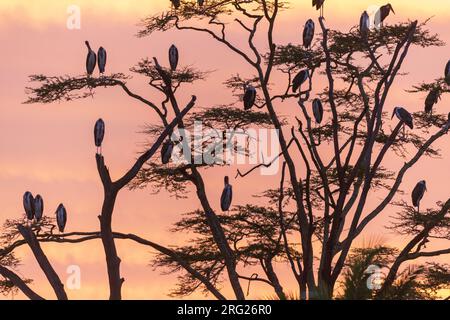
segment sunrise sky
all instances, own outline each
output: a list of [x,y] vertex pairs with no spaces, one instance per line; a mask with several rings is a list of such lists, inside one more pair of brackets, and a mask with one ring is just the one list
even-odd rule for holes
[[[114,0],[52,1],[0,0],[0,42],[2,46],[0,71],[0,223],[9,218],[19,218],[22,214],[22,195],[27,189],[44,197],[47,215],[52,215],[60,202],[64,203],[69,214],[67,231],[85,231],[98,230],[98,214],[101,208],[102,188],[96,168],[92,129],[96,119],[103,117],[107,128],[103,152],[113,178],[120,176],[131,166],[146,137],[140,133],[144,124],[155,123],[155,115],[150,109],[131,99],[117,88],[98,89],[95,98],[65,103],[24,105],[28,75],[41,73],[49,75],[80,75],[84,73],[86,52],[83,40],[90,40],[92,47],[104,46],[108,51],[107,72],[125,72],[141,58],[154,56],[167,65],[167,49],[174,42],[180,50],[180,65],[192,65],[202,70],[214,70],[209,79],[184,88],[180,94],[180,101],[187,102],[192,93],[198,96],[198,105],[203,107],[235,101],[231,92],[223,88],[222,82],[232,74],[248,75],[249,70],[237,56],[217,45],[208,37],[188,32],[166,32],[139,39],[135,37],[140,19],[169,8],[169,0]],[[187,200],[176,200],[164,192],[152,196],[149,189],[136,191],[123,190],[116,203],[113,228],[118,231],[133,233],[167,246],[183,243],[187,235],[169,233],[168,228],[185,212],[199,208],[198,199],[192,194]],[[99,240],[76,245],[42,245],[64,282],[68,265],[80,265],[82,274],[81,290],[67,290],[71,299],[103,299],[108,297],[106,269],[103,250]],[[176,282],[176,276],[159,275],[162,270],[153,270],[149,265],[151,254],[148,248],[118,240],[118,248],[122,263],[121,271],[126,280],[122,295],[128,299],[165,299]],[[404,90],[421,81],[430,81],[441,76],[449,56],[449,46],[437,48],[412,48],[403,70],[410,74],[397,81],[386,106],[404,105],[412,112],[423,107],[423,95],[406,94]],[[405,177],[403,188],[409,200],[409,190],[418,180],[427,179],[428,191],[421,205],[430,207],[437,201],[447,199],[448,193],[447,183],[450,179],[448,141],[445,137],[437,146],[443,149],[442,159],[426,159],[419,162]],[[390,0],[397,14],[389,18],[389,23],[433,17],[428,26],[431,31],[439,33],[443,42],[450,43],[450,1],[434,0]],[[317,19],[319,13],[312,9],[310,0],[290,0],[291,9],[281,13],[278,21],[275,42],[283,44],[300,43],[302,26],[309,17]],[[327,0],[325,10],[327,27],[344,31],[357,24],[361,13],[371,5],[383,5],[384,1],[366,0]],[[230,181],[234,186],[234,204],[257,202],[252,196],[278,184],[278,179],[256,173],[244,180]],[[52,292],[29,250],[25,248],[19,251],[23,264],[20,268],[20,275],[34,279],[33,288],[46,297],[53,298]],[[405,239],[394,235],[384,228],[394,211],[387,209],[368,229],[358,242],[376,237],[391,245],[401,245]],[[236,167],[208,170],[205,174],[208,195],[212,203],[218,207],[223,175],[235,176]],[[149,89],[145,79],[135,76],[129,83],[129,87],[151,100],[159,101],[159,96]],[[69,30],[66,26],[69,5],[78,5],[81,10],[81,30]],[[297,288],[281,266],[282,280],[289,291]],[[241,37],[236,28],[232,28],[231,40],[245,47],[245,37]],[[260,286],[261,290],[253,290],[249,298],[263,298],[266,287]],[[402,163],[391,156],[388,169],[395,170]],[[445,95],[437,108],[448,108],[450,97]],[[293,111],[287,103],[279,108],[281,114],[289,114]],[[374,195],[369,202],[374,205],[382,195]],[[229,288],[225,285],[225,295],[232,297]],[[189,298],[203,298],[199,293]],[[450,262],[450,256],[439,260]]]

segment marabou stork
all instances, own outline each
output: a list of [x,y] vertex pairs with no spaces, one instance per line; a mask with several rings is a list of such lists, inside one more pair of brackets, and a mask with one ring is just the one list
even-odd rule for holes
[[100,74],[102,75],[105,73],[105,69],[107,58],[107,54],[106,50],[102,47],[100,47],[97,54],[98,60],[98,65]]
[[389,2],[388,4],[381,6],[377,15],[379,14],[379,20],[381,24],[382,27],[384,23],[384,21],[389,15],[391,11],[395,14],[395,12],[391,4]]
[[250,85],[246,86],[246,87],[243,99],[244,105],[244,110],[248,110],[252,108],[255,102],[256,98],[256,89],[252,86]]
[[95,145],[97,148],[97,154],[100,154],[101,156],[101,148],[104,137],[105,131],[105,124],[104,122],[100,117],[95,124],[94,129],[94,139]]
[[58,228],[61,233],[63,233],[66,225],[67,217],[67,212],[63,204],[62,203],[57,207],[56,214]]
[[232,201],[232,187],[230,183],[229,185],[229,177],[227,176],[225,176],[224,181],[224,188],[221,197],[220,203],[222,211],[228,211],[231,205]]
[[317,124],[320,124],[323,118],[323,107],[320,99],[316,98],[313,101],[312,106],[313,114]]
[[364,40],[367,39],[368,33],[369,35],[370,25],[370,19],[368,14],[367,11],[364,11],[361,16],[360,21],[360,25],[359,29],[361,36]]
[[433,88],[429,93],[426,98],[425,101],[425,112],[427,113],[431,113],[432,111],[433,106],[437,103],[440,98],[441,95],[440,88]]
[[43,198],[39,194],[35,196],[34,203],[34,216],[37,222],[39,222],[42,218],[43,217],[44,205]]
[[88,76],[91,76],[96,66],[96,60],[97,60],[95,52],[92,50],[88,41],[85,41],[85,43],[88,49],[88,52],[86,60],[86,69]]
[[393,111],[393,113],[391,119],[395,116],[394,115],[403,123],[403,134],[405,134],[405,129],[404,125],[406,124],[409,128],[413,129],[413,120],[412,116],[407,110],[402,107],[395,107]]
[[170,159],[171,159],[174,146],[174,144],[169,137],[163,144],[161,150],[161,160],[164,165],[168,163],[169,163]]
[[204,0],[198,0],[197,2],[200,7],[202,7],[204,3]]
[[314,37],[315,27],[314,21],[311,19],[309,19],[306,23],[303,32],[303,44],[306,49],[310,48]]
[[169,60],[170,66],[172,71],[175,71],[177,67],[179,58],[179,55],[177,47],[175,45],[171,45],[171,46],[169,49]]
[[307,69],[303,69],[305,70],[302,70],[296,75],[292,81],[292,91],[295,93],[301,86],[304,82],[308,80],[309,76],[309,72]]
[[417,183],[412,192],[412,202],[414,207],[417,207],[418,211],[419,213],[420,211],[420,202],[424,195],[425,191],[427,191],[426,182],[427,181],[423,180]]
[[31,192],[28,191],[24,193],[23,198],[23,204],[27,219],[31,221],[32,220],[33,220],[35,214],[34,203],[34,198]]

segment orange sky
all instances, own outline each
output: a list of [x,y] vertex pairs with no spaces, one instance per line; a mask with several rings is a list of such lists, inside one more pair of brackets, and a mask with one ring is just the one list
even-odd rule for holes
[[[169,0],[142,1],[138,0],[52,1],[0,0],[0,41],[2,45],[2,61],[0,65],[0,204],[0,220],[19,217],[22,212],[22,193],[27,190],[44,195],[46,214],[52,214],[58,203],[64,202],[69,213],[68,231],[98,230],[97,216],[101,206],[102,188],[96,170],[92,132],[92,126],[100,116],[106,121],[107,129],[103,152],[113,177],[118,177],[131,165],[145,137],[138,133],[144,124],[157,121],[152,111],[127,97],[118,89],[99,89],[95,99],[47,105],[23,105],[28,75],[33,73],[78,75],[83,73],[86,50],[82,41],[89,39],[94,47],[103,46],[108,50],[108,71],[113,72],[125,72],[141,58],[156,56],[166,63],[167,49],[174,42],[181,51],[181,65],[194,65],[203,70],[216,70],[207,81],[186,87],[181,94],[181,101],[187,101],[191,94],[197,94],[199,107],[234,101],[231,92],[222,89],[222,83],[229,75],[248,70],[236,56],[224,50],[207,37],[188,33],[165,32],[139,40],[134,36],[138,29],[137,24],[140,18],[159,12],[168,6]],[[147,190],[129,192],[125,190],[119,195],[114,216],[114,228],[118,231],[135,233],[156,242],[166,245],[181,243],[185,235],[168,233],[168,228],[182,213],[200,207],[196,198],[176,201],[164,193],[153,195]],[[107,297],[107,283],[103,251],[98,241],[79,245],[45,245],[44,248],[64,281],[67,265],[80,264],[82,273],[82,289],[67,291],[70,298],[102,299]],[[118,242],[119,254],[122,259],[122,273],[126,280],[122,291],[125,298],[150,299],[165,299],[176,279],[172,276],[162,276],[148,266],[150,258],[149,249],[125,242]],[[423,96],[404,94],[411,85],[423,80],[429,81],[441,75],[448,56],[448,47],[425,49],[413,48],[404,69],[412,73],[398,81],[393,90],[387,105],[402,104],[412,111],[422,108]],[[389,18],[391,22],[434,17],[429,24],[431,31],[439,33],[445,42],[450,42],[450,1],[390,0],[398,15]],[[450,180],[449,165],[450,151],[443,151],[443,158],[421,161],[405,176],[403,188],[405,191],[423,177],[427,178],[429,191],[422,203],[429,206],[449,196],[446,182]],[[303,24],[310,17],[317,18],[317,12],[310,7],[310,0],[291,0],[291,10],[282,13],[277,25],[276,43],[299,43]],[[347,30],[358,21],[361,12],[373,4],[383,4],[378,1],[354,0],[328,0],[326,6],[326,23],[331,28]],[[235,183],[235,204],[244,204],[255,194],[278,184],[275,179],[254,174],[243,182]],[[47,297],[54,297],[28,250],[20,250],[24,261],[19,274],[35,279],[34,288]],[[215,178],[227,174],[234,177],[236,166],[224,169],[209,170],[205,173],[208,194],[214,205],[218,203],[223,181]],[[392,213],[387,210],[364,234],[365,239],[379,235],[391,245],[401,243],[402,239],[388,233],[383,227]],[[67,7],[73,3],[81,8],[81,30],[66,29]],[[132,89],[150,99],[159,100],[148,88],[144,79],[136,77],[128,83]],[[279,268],[287,290],[295,290],[294,282],[289,286],[289,276]],[[293,111],[287,104],[280,106],[280,113],[288,114]],[[392,158],[389,169],[396,169],[402,163]],[[245,44],[235,32],[230,37],[237,43]],[[443,109],[450,99],[447,95],[438,105]],[[250,298],[261,298],[261,291],[254,290]],[[372,206],[380,197],[376,195],[371,199]],[[227,287],[224,294],[231,296]],[[190,298],[202,298],[199,294]],[[445,147],[443,141],[438,146]]]

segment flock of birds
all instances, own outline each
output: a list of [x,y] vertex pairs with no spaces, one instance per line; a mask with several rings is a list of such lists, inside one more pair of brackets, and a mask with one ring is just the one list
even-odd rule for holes
[[[43,198],[39,194],[34,197],[31,192],[28,191],[23,194],[23,204],[27,220],[32,221],[40,222],[42,220],[44,211],[44,205]],[[57,206],[56,212],[57,225],[60,232],[64,232],[67,220],[67,211],[62,203]]]
[[[31,192],[27,191],[23,196],[23,204],[27,220],[39,222],[42,220],[44,211],[44,204],[42,196],[38,194],[34,198]],[[101,76],[105,73],[107,55],[106,50],[101,46],[96,54],[92,49],[88,41],[85,41],[88,51],[86,62],[86,71],[89,78],[92,75],[98,62],[99,72]],[[229,182],[229,176],[224,176],[224,188],[221,195],[220,202],[221,210],[225,212],[229,210],[232,202],[232,186]],[[105,123],[100,117],[95,124],[94,129],[94,142],[97,149],[97,154],[101,154],[101,148],[105,133]],[[425,179],[417,183],[411,194],[413,206],[418,208],[418,213],[420,210],[420,203],[427,189]],[[405,125],[413,130],[413,117],[404,107],[394,107],[391,119],[395,116]],[[251,85],[246,85],[243,98],[244,110],[250,110],[255,104],[257,93],[255,88]],[[315,27],[313,19],[309,19],[305,25],[303,33],[303,44],[306,49],[310,48],[314,37]],[[439,101],[441,92],[440,88],[434,88],[428,94],[425,101],[425,113],[431,113],[434,105]],[[307,81],[310,77],[308,69],[301,70],[293,79],[291,86],[294,93],[301,89],[301,85]],[[59,204],[55,212],[58,228],[60,232],[64,232],[67,220],[67,212],[63,204]],[[161,160],[163,164],[169,163],[174,148],[174,144],[169,137],[163,144],[161,150]],[[320,124],[322,122],[324,109],[320,99],[314,98],[312,104],[312,110],[316,123]],[[370,29],[369,16],[365,10],[360,18],[360,33],[363,39],[366,39]],[[179,58],[179,53],[176,46],[172,45],[169,49],[169,62],[171,70],[175,71],[177,67]],[[380,21],[382,26],[384,21],[389,15],[391,11],[395,14],[394,10],[390,3],[380,7]],[[450,59],[445,68],[444,77],[445,83],[450,86]],[[321,10],[320,15],[323,16],[324,0],[313,0],[313,5],[317,10]],[[170,0],[176,9],[180,6],[180,0]],[[198,5],[203,6],[205,0],[198,0]]]

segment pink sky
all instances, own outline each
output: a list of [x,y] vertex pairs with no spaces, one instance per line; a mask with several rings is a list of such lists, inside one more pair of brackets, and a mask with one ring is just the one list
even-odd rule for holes
[[[166,64],[167,49],[174,42],[181,51],[180,65],[193,65],[203,70],[216,70],[209,79],[183,89],[179,98],[186,103],[192,94],[198,95],[198,106],[207,106],[234,101],[230,91],[223,90],[222,82],[230,75],[239,72],[243,75],[248,70],[237,57],[205,36],[186,32],[168,32],[141,39],[135,37],[139,19],[167,8],[169,0],[137,1],[49,1],[1,0],[0,5],[0,41],[2,45],[2,62],[0,66],[0,204],[0,221],[20,217],[22,211],[22,193],[27,190],[43,195],[47,214],[52,214],[59,203],[64,202],[69,213],[68,231],[97,230],[102,197],[102,188],[96,169],[92,130],[93,125],[100,116],[106,121],[107,130],[103,151],[113,178],[123,174],[133,162],[145,137],[139,132],[144,124],[156,121],[154,113],[148,108],[132,100],[117,89],[99,89],[95,98],[66,103],[24,105],[27,76],[34,73],[79,75],[83,73],[86,51],[83,41],[88,39],[95,48],[101,45],[108,50],[108,72],[125,72],[141,58],[157,56]],[[124,191],[119,195],[114,216],[114,230],[137,234],[164,245],[182,243],[185,235],[169,233],[168,228],[183,213],[199,207],[196,197],[177,201],[166,194],[150,195],[150,190]],[[82,289],[67,291],[70,298],[102,299],[107,297],[107,282],[103,250],[98,241],[77,245],[43,245],[44,249],[63,280],[68,265],[80,264],[82,273]],[[175,284],[175,277],[162,275],[148,266],[151,256],[147,248],[125,242],[118,242],[119,254],[122,259],[122,273],[126,280],[123,290],[124,298],[151,299],[164,299]],[[423,96],[404,93],[413,84],[442,76],[444,66],[449,57],[447,47],[425,49],[413,47],[404,68],[409,74],[396,83],[387,106],[404,105],[412,112],[422,108]],[[389,23],[417,19],[421,20],[434,16],[428,26],[432,32],[439,33],[443,41],[450,42],[450,2],[438,0],[421,1],[417,0],[391,0],[397,14],[389,19]],[[419,180],[426,177],[429,191],[422,202],[424,206],[431,206],[437,201],[447,199],[448,191],[450,151],[444,149],[442,159],[423,159],[405,176],[403,188],[406,192]],[[277,25],[276,43],[299,43],[303,24],[310,17],[317,18],[317,12],[310,7],[310,0],[291,0],[291,10],[283,13]],[[377,1],[328,0],[325,10],[327,27],[345,31],[357,23],[360,13],[372,4],[384,4]],[[278,185],[278,179],[257,174],[234,184],[235,204],[245,204],[253,195]],[[27,248],[20,251],[23,261],[19,274],[35,279],[33,287],[46,297],[53,297],[49,287]],[[218,205],[222,184],[223,174],[235,175],[236,167],[209,170],[205,173],[208,194],[213,204]],[[381,236],[389,244],[398,244],[405,240],[389,233],[384,228],[393,212],[387,209],[368,229],[363,238]],[[81,30],[66,29],[67,7],[73,3],[81,7]],[[157,103],[160,97],[148,89],[145,79],[137,76],[128,83],[131,89]],[[292,105],[279,105],[280,114],[292,114]],[[237,44],[246,45],[234,28],[231,37]],[[391,157],[388,167],[394,171],[402,162]],[[445,108],[450,98],[445,95],[437,108]],[[281,271],[285,285],[289,283],[289,273]],[[251,298],[261,298],[261,292],[254,290]],[[448,143],[445,138],[437,146],[444,148]],[[381,195],[375,195],[370,203],[374,205]],[[293,281],[291,286],[286,285],[287,289],[296,290]],[[450,263],[450,256],[441,259]],[[224,294],[231,296],[227,287]],[[190,298],[202,298],[199,294]]]

